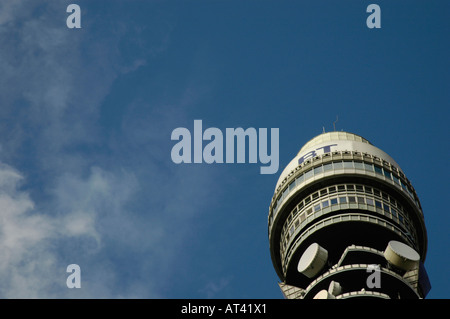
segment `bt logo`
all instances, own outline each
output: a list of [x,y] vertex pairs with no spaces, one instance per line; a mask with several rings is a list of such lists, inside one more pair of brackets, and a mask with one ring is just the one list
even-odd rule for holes
[[323,154],[330,152],[332,146],[337,146],[337,144],[332,144],[321,147],[320,147],[315,150],[311,151],[307,153],[303,156],[299,158],[298,163],[299,165],[309,158],[313,158],[318,155],[316,151],[323,150]]

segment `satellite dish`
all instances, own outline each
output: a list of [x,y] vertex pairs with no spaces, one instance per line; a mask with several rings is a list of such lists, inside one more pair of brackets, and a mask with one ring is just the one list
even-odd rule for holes
[[335,296],[340,295],[342,291],[341,284],[340,286],[339,282],[333,281],[331,281],[328,289],[328,293],[329,293]]
[[315,295],[313,299],[335,299],[335,296],[331,294],[326,290],[321,290]]
[[389,263],[402,270],[407,271],[413,269],[417,267],[420,260],[420,256],[414,249],[407,245],[401,242],[397,241],[390,241],[387,246],[386,250],[384,252],[384,256]]
[[298,265],[297,270],[309,278],[312,278],[318,274],[326,264],[328,256],[328,252],[323,248],[316,243],[313,243],[305,250],[299,261]]

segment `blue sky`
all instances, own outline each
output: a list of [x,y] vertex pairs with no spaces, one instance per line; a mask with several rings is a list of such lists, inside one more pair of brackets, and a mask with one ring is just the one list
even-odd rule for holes
[[[337,115],[336,128],[362,135],[394,158],[409,178],[421,199],[429,240],[426,266],[432,286],[428,298],[448,298],[449,220],[447,212],[449,139],[450,61],[448,1],[270,1],[264,0],[192,1],[84,0],[64,1],[1,0],[0,13],[0,298],[282,298],[270,257],[267,234],[268,207],[279,175],[303,144],[324,130],[331,131]],[[280,170],[274,175],[259,175],[260,164],[174,164],[171,159],[171,132],[178,127],[193,129],[194,119],[201,119],[205,128],[280,128]],[[81,7],[81,29],[66,28],[66,7],[73,2]],[[66,266],[75,263],[81,266],[81,289],[66,288]],[[368,29],[366,7],[373,2],[381,7],[381,29]]]

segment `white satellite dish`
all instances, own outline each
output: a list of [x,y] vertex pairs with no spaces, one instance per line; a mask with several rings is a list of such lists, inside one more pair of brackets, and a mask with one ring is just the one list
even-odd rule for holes
[[331,294],[326,290],[321,290],[315,295],[313,299],[335,299],[335,296]]
[[328,256],[328,252],[323,248],[316,243],[313,243],[305,250],[299,261],[298,265],[297,270],[309,278],[316,276],[322,269],[325,265],[327,261]]
[[340,283],[335,281],[331,281],[328,290],[328,292],[333,295],[336,296],[341,294],[342,290]]
[[386,249],[384,253],[384,256],[389,263],[402,270],[407,271],[413,269],[417,267],[420,260],[420,256],[414,249],[407,245],[401,242],[397,241],[390,241],[388,244]]

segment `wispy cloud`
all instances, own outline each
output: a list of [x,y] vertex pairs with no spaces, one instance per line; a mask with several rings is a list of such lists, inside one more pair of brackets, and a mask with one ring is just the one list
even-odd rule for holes
[[[54,291],[53,286],[58,282],[56,274],[58,273],[57,268],[56,255],[52,250],[52,240],[57,240],[63,229],[67,229],[68,225],[66,221],[43,214],[35,209],[34,203],[26,192],[20,190],[19,186],[23,179],[20,173],[3,163],[0,168],[0,178],[1,182],[0,189],[0,252],[1,256],[0,267],[0,284],[2,288],[1,297],[12,298],[37,298],[43,296],[47,296]],[[87,233],[83,231],[78,235],[83,235]]]
[[[178,125],[183,116],[182,108],[195,102],[191,94],[195,88],[186,88],[172,105],[154,105],[138,100],[130,101],[115,136],[98,125],[101,108],[114,83],[120,76],[146,66],[149,59],[164,52],[169,44],[170,26],[157,33],[156,45],[137,43],[146,49],[124,59],[120,41],[131,41],[129,29],[119,20],[112,32],[97,31],[98,40],[86,33],[70,33],[55,15],[62,6],[51,2],[22,1],[3,1],[0,5],[0,147],[0,173],[0,296],[10,298],[96,297],[163,297],[165,283],[176,270],[177,260],[187,246],[186,241],[208,205],[218,196],[210,196],[215,187],[214,176],[194,167],[184,170],[170,164],[170,135],[166,133]],[[65,266],[77,262],[82,270],[82,289],[68,289],[65,285]],[[213,292],[216,288],[212,286],[205,293]],[[86,23],[95,23],[85,18]]]
[[231,280],[231,277],[227,277],[225,278],[221,278],[217,281],[210,281],[199,291],[207,297],[205,298],[214,298],[218,295],[217,294],[224,290],[229,284]]

